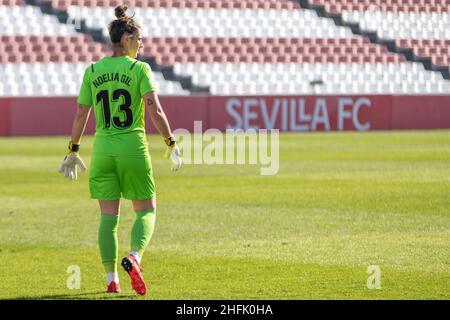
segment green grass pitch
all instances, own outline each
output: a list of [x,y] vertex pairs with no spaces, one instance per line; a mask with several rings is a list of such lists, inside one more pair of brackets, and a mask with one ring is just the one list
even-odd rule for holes
[[[164,142],[157,136],[148,136],[158,194],[158,215],[155,233],[143,259],[144,274],[149,286],[149,294],[143,298],[134,295],[125,271],[119,269],[123,293],[113,296],[104,294],[105,279],[97,247],[98,207],[96,201],[88,198],[88,173],[80,174],[77,182],[69,181],[56,171],[65,153],[68,137],[22,138],[0,138],[0,299],[325,299],[450,299],[450,130],[434,131],[312,133],[304,134],[281,134],[280,139],[280,170],[277,176],[259,176],[259,166],[215,165],[185,165],[179,173],[170,173],[170,164],[163,158]],[[119,259],[128,252],[130,231],[134,216],[129,201],[123,201],[119,231]],[[68,266],[79,266],[81,273],[81,289],[67,289]],[[367,286],[369,265],[379,266],[381,273],[381,288],[369,290]],[[92,137],[84,137],[80,154],[89,166]]]

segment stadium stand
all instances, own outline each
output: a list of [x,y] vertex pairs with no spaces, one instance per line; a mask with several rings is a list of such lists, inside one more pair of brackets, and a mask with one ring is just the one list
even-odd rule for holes
[[388,0],[384,1],[354,0],[313,0],[311,3],[324,6],[325,10],[329,12],[342,14],[343,20],[351,23],[358,22],[363,29],[374,31],[382,38],[395,40],[397,45],[404,48],[412,48],[414,53],[418,56],[430,56],[434,64],[444,66],[450,66],[450,53],[449,49],[450,43],[450,0]]
[[[26,5],[23,0],[1,0],[0,5],[0,56],[0,74],[2,78],[0,85],[0,96],[72,96],[78,94],[80,83],[85,69],[91,63],[99,60],[102,56],[110,54],[109,45],[94,42],[90,35],[84,35],[76,32],[74,26],[60,23],[55,16],[43,14],[38,7]],[[165,80],[161,72],[154,72],[154,80],[161,94],[172,95],[186,95],[190,92],[183,89],[179,83]]]
[[[380,93],[449,94],[450,86],[440,73],[428,69],[420,62],[409,61],[403,54],[389,50],[387,46],[372,42],[367,36],[355,35],[349,27],[336,25],[331,19],[319,15],[315,11],[302,8],[298,2],[282,0],[224,0],[196,1],[180,0],[128,0],[130,7],[135,8],[136,18],[143,28],[144,40],[144,56],[151,58],[154,64],[155,76],[162,94],[188,94],[181,82],[165,80],[167,71],[202,87],[208,87],[211,94],[221,95],[234,94],[308,94],[313,93],[336,94]],[[108,44],[98,42],[98,33],[107,39],[106,25],[114,18],[112,8],[123,1],[115,0],[71,0],[31,1],[52,8],[54,13],[67,13],[69,24],[60,23],[56,15],[43,14],[38,7],[25,5],[28,0],[0,0],[0,12],[5,18],[0,21],[1,49],[0,71],[19,70],[22,76],[6,73],[7,81],[0,86],[0,95],[16,94],[34,95],[38,94],[75,95],[85,66],[109,52]],[[309,3],[324,6],[327,11],[342,15],[343,20],[350,23],[359,22],[362,28],[375,31],[384,37],[394,39],[399,46],[413,47],[416,54],[430,56],[433,63],[446,67],[449,63],[449,1],[431,1],[430,7],[423,1],[394,0],[384,1],[380,11],[374,11],[373,1],[334,0],[330,1],[314,0]],[[46,86],[33,80],[35,76],[52,74],[49,70],[65,70],[65,78]],[[84,35],[75,31],[76,22],[82,23]],[[316,80],[323,80],[323,85],[314,87],[309,84]],[[20,80],[33,82],[21,89]]]

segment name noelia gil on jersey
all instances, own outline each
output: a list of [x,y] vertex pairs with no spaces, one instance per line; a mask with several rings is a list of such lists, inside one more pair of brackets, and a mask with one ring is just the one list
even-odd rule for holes
[[120,75],[119,73],[106,73],[97,77],[97,79],[93,80],[92,83],[96,88],[107,82],[114,81],[120,82],[125,84],[128,86],[130,86],[132,80],[133,79],[124,74]]

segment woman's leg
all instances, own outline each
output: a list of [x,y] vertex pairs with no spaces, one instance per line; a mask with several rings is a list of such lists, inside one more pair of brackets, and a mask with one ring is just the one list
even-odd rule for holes
[[118,216],[120,213],[120,199],[118,200],[99,200],[98,199],[101,212],[106,215],[113,215]]
[[99,200],[99,204],[101,212],[100,224],[98,232],[98,240],[100,253],[103,265],[107,274],[107,284],[108,286],[114,281],[117,285],[119,282],[117,270],[118,248],[118,244],[117,231],[119,222],[120,204],[120,200]]
[[132,200],[134,210],[136,214],[136,218],[132,228],[131,235],[131,255],[140,263],[143,254],[153,234],[154,229],[156,220],[156,198],[154,195],[152,198],[145,200]]
[[[131,232],[131,252],[127,257],[123,258],[121,264],[130,276],[132,288],[140,295],[145,295],[148,290],[142,275],[142,269],[140,265],[141,258],[152,236],[155,224],[156,212],[156,208],[155,187],[152,172],[151,160],[148,154],[138,157],[117,157],[117,170],[120,181],[121,191],[124,198],[132,200],[133,206],[136,213],[136,217]],[[146,199],[144,200],[134,200],[136,199]]]

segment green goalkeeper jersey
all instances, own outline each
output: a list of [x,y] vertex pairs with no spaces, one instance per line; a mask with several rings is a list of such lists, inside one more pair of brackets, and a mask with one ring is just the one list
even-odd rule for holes
[[85,71],[77,103],[86,106],[93,106],[96,123],[96,129],[93,152],[98,154],[113,155],[141,155],[147,153],[148,149],[145,131],[145,105],[142,98],[144,94],[155,91],[155,87],[152,83],[152,73],[149,64],[131,58],[127,56],[119,57],[106,57],[96,63],[89,66]]

